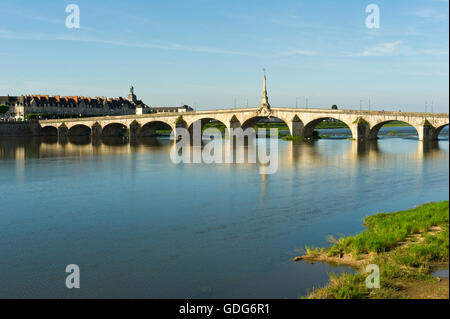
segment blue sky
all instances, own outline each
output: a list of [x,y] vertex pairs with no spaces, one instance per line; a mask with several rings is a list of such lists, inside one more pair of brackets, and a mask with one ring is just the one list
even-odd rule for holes
[[[295,106],[296,102],[303,107],[307,96],[311,107],[329,107],[334,103],[343,108],[359,108],[361,98],[366,109],[370,98],[372,109],[424,111],[426,101],[434,101],[434,111],[449,112],[449,52],[449,5],[448,0],[342,1],[325,0],[291,1],[236,0],[218,1],[206,0],[126,1],[110,0],[36,1],[0,0],[0,95],[38,94],[100,96],[125,96],[132,83],[138,97],[151,106],[196,105],[198,109],[226,107],[241,106],[255,106],[259,104],[262,84],[262,69],[267,68],[269,96],[272,106]],[[71,3],[78,4],[81,12],[81,29],[67,29],[65,7]],[[374,3],[380,7],[380,29],[366,29],[366,5]]]

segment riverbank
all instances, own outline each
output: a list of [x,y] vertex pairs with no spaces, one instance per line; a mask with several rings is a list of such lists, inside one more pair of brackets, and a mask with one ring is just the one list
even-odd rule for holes
[[12,137],[35,136],[40,136],[40,127],[38,121],[10,121],[12,122],[6,121],[0,121],[0,137]]
[[[439,278],[432,275],[437,267],[449,268],[449,202],[445,201],[437,203],[428,203],[412,209],[391,213],[381,213],[364,218],[364,225],[368,228],[359,234],[338,239],[330,237],[331,246],[327,248],[306,248],[307,252],[304,256],[294,258],[294,261],[304,260],[314,262],[327,262],[347,265],[359,270],[354,274],[344,273],[340,275],[331,275],[328,285],[322,288],[314,288],[306,298],[311,299],[344,299],[357,298],[370,299],[374,298],[393,299],[449,299],[449,278]],[[370,264],[378,265],[380,270],[380,288],[370,289],[366,287],[366,267]]]

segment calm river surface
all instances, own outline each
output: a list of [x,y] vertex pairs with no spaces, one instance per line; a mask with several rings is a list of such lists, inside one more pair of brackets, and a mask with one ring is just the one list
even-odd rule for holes
[[[98,141],[80,138],[61,143],[52,138],[0,138],[0,297],[24,297],[41,298],[54,297],[231,298],[296,298],[306,294],[311,287],[326,284],[329,273],[347,270],[324,264],[293,263],[289,259],[301,253],[306,245],[324,246],[328,235],[353,234],[363,230],[361,219],[376,212],[406,209],[425,202],[448,200],[449,180],[449,152],[448,129],[443,130],[438,143],[423,143],[418,141],[414,130],[404,127],[395,129],[399,135],[392,137],[385,134],[393,128],[382,130],[380,139],[372,143],[360,143],[345,139],[347,132],[343,130],[320,130],[320,134],[332,136],[312,143],[279,141],[279,171],[272,175],[260,175],[256,164],[173,164],[169,157],[171,142],[167,139],[146,139],[130,144],[118,139]],[[78,264],[81,270],[81,289],[68,290],[65,286],[67,264]]]

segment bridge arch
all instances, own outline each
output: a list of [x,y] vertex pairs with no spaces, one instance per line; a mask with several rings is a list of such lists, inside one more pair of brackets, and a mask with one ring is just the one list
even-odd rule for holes
[[283,119],[275,116],[271,116],[270,119],[268,117],[260,116],[253,116],[243,121],[241,125],[242,129],[245,130],[248,128],[252,128],[256,126],[257,126],[258,123],[269,123],[269,127],[271,127],[278,128],[279,132],[283,130],[285,130],[289,132],[289,134],[292,134],[291,128],[287,122]]
[[206,117],[204,118],[197,119],[193,121],[192,122],[188,128],[190,133],[192,134],[194,126],[196,123],[200,122],[201,128],[202,133],[205,127],[206,126],[212,127],[216,128],[222,132],[224,132],[227,127],[226,123],[223,122],[217,119],[210,117]]
[[138,136],[143,137],[154,137],[158,135],[158,131],[172,131],[173,127],[169,124],[163,121],[162,121],[154,120],[156,121],[151,121],[146,123],[140,128]]
[[449,123],[442,125],[436,128],[435,129],[432,135],[432,140],[438,140],[439,138],[440,133],[441,133],[444,128],[449,126]]
[[123,124],[119,123],[110,123],[103,127],[103,128],[101,136],[104,137],[118,137],[123,136],[125,135],[127,131],[127,127]]
[[90,136],[91,134],[91,129],[90,127],[83,124],[78,124],[73,126],[68,130],[68,131],[69,136]]
[[58,135],[58,131],[57,127],[48,125],[50,126],[45,126],[41,128],[40,133],[41,136],[56,136]]
[[395,122],[400,122],[408,125],[412,127],[416,130],[417,135],[419,135],[419,133],[416,127],[413,125],[407,122],[395,120],[386,120],[388,121],[383,121],[373,126],[370,130],[368,138],[371,139],[378,139],[378,135],[381,128],[387,124]]
[[[326,120],[331,120],[345,124],[346,127],[342,127],[345,129],[348,129],[348,132],[353,138],[357,132],[353,132],[352,128],[352,125],[340,119],[333,117],[320,117],[315,119],[314,119],[306,123],[303,129],[303,136],[306,138],[313,138],[315,135],[314,131],[319,124]],[[358,123],[354,123],[356,124],[354,126],[358,127]]]

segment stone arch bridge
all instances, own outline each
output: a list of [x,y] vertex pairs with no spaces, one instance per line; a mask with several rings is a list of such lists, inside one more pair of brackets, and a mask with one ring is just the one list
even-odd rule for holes
[[41,128],[41,135],[75,136],[79,135],[104,136],[117,136],[126,129],[129,129],[130,137],[149,136],[155,136],[157,130],[166,129],[175,129],[181,126],[189,128],[198,120],[203,125],[211,121],[220,121],[228,128],[234,128],[241,127],[245,129],[252,126],[261,119],[274,117],[284,121],[289,128],[291,135],[309,138],[313,136],[315,126],[325,119],[334,119],[342,121],[350,128],[353,138],[358,140],[369,139],[376,139],[379,131],[383,125],[392,121],[401,121],[412,125],[417,131],[420,140],[436,140],[441,130],[449,124],[449,114],[440,113],[396,112],[317,109],[286,108],[272,107],[269,114],[261,115],[258,108],[227,109],[177,113],[161,113],[83,118],[43,120],[39,121]]

